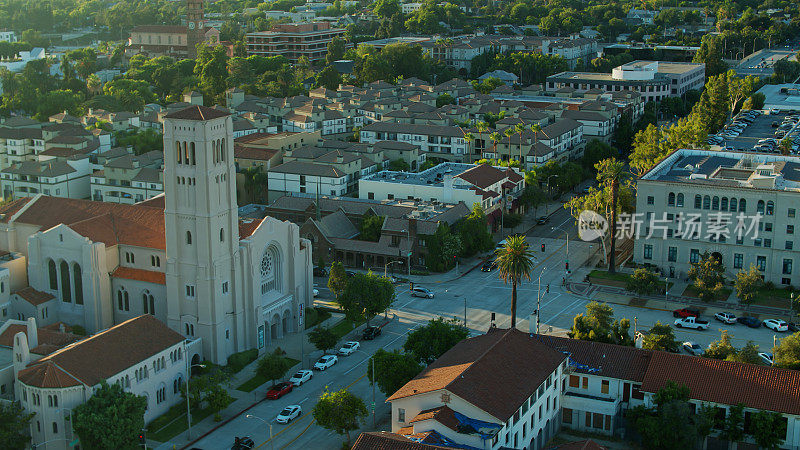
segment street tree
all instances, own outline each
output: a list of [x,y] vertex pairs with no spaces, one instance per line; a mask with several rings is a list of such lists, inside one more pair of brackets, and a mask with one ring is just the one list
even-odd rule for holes
[[346,435],[348,446],[350,441],[350,432],[359,428],[360,421],[367,416],[368,411],[363,401],[358,397],[348,391],[347,389],[331,392],[326,389],[314,407],[312,413],[314,418],[318,424],[324,428],[331,430],[341,435]]
[[16,403],[5,403],[0,403],[0,440],[3,444],[3,447],[12,450],[22,450],[28,448],[30,441],[29,431],[31,419],[36,415],[27,413]]
[[693,263],[688,273],[689,278],[692,280],[694,288],[696,289],[701,300],[708,302],[715,300],[722,291],[724,286],[724,267],[718,259],[712,256],[708,251],[701,255],[699,262]]
[[338,300],[339,297],[345,289],[348,283],[348,278],[342,263],[338,261],[334,261],[331,265],[327,285],[330,290]]
[[[380,348],[370,359],[371,360],[367,367],[367,373],[370,383],[376,383],[381,392],[388,396],[395,392],[421,372],[424,366],[417,361],[413,355],[406,353],[402,353],[396,350],[390,352]],[[372,360],[374,360],[375,374],[372,373]]]
[[642,347],[649,350],[676,351],[679,347],[678,343],[675,338],[673,330],[669,325],[657,321],[651,328],[648,333],[644,336]]
[[362,240],[376,242],[380,239],[382,227],[386,216],[381,216],[365,213],[361,221],[359,228],[359,238]]
[[484,211],[480,204],[476,202],[473,206],[471,213],[465,218],[456,223],[453,228],[460,237],[462,246],[461,256],[468,257],[475,255],[477,253],[486,251],[491,249],[493,245],[491,233],[487,230],[486,217]]
[[147,405],[147,401],[145,397],[135,395],[129,392],[125,392],[119,384],[109,384],[104,380],[87,401],[73,409],[73,430],[80,439],[82,447],[89,449],[135,448],[138,444],[137,436],[144,427],[144,416]]
[[704,357],[709,358],[723,360],[733,357],[735,357],[738,351],[733,345],[729,334],[727,330],[721,330],[720,339],[711,343],[703,354]]
[[635,293],[640,296],[650,295],[658,289],[659,281],[658,275],[646,268],[637,268],[629,279],[627,283],[626,289]]
[[760,449],[777,449],[783,441],[787,431],[787,425],[780,413],[768,411],[757,411],[751,415],[749,432],[753,437]]
[[225,387],[218,383],[214,383],[209,385],[208,389],[205,393],[205,401],[208,407],[214,413],[214,421],[218,422],[222,420],[221,413],[222,409],[223,409],[234,400],[230,395]]
[[763,361],[759,355],[759,346],[752,341],[748,341],[745,346],[741,348],[736,356],[736,361],[738,362],[758,365],[763,363]]
[[761,277],[761,273],[755,265],[751,264],[750,268],[746,271],[742,270],[737,273],[734,285],[737,295],[741,303],[750,305],[755,298],[759,288],[764,285]]
[[410,332],[403,346],[404,351],[412,355],[416,361],[425,364],[430,364],[458,343],[468,337],[469,331],[460,324],[454,319],[447,320],[442,317],[431,320],[425,325]]
[[586,313],[580,313],[574,317],[572,329],[568,332],[568,336],[574,339],[619,344],[617,345],[634,345],[629,333],[630,322],[627,318],[615,321],[613,317],[613,308],[606,303],[601,303],[593,301],[586,305]]
[[327,327],[320,326],[308,333],[309,341],[319,350],[323,351],[324,354],[335,346],[338,341],[338,337]]
[[597,173],[597,180],[602,184],[610,187],[610,245],[608,259],[610,273],[615,273],[616,269],[615,253],[616,239],[617,213],[617,207],[619,196],[619,190],[621,182],[625,179],[626,174],[623,163],[615,158],[609,158],[599,162],[595,166]]
[[355,321],[365,319],[368,326],[372,317],[388,308],[395,299],[395,287],[388,278],[380,277],[370,271],[366,274],[358,273],[351,278],[344,290],[337,300],[340,306],[350,320]]
[[505,283],[511,282],[512,286],[511,295],[511,328],[516,328],[517,290],[517,285],[524,280],[530,280],[534,264],[534,260],[533,253],[524,235],[509,236],[506,240],[506,245],[500,248],[496,252],[495,262],[497,266],[500,279]]
[[773,347],[774,362],[774,366],[789,369],[800,370],[800,331],[780,339],[779,344]]
[[342,82],[342,76],[334,67],[329,65],[320,71],[317,75],[315,79],[315,87],[323,87],[329,90],[337,91],[339,86]]
[[257,374],[266,379],[272,380],[271,381],[274,386],[276,380],[283,378],[287,372],[291,367],[290,361],[286,358],[276,349],[276,351],[267,354],[258,360],[256,371]]

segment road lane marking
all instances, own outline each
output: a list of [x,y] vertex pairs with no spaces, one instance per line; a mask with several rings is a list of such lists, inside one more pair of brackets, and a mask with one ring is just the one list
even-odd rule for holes
[[585,300],[581,299],[578,299],[573,302],[569,305],[564,308],[554,315],[547,321],[544,322],[544,324],[550,325],[549,321],[554,319],[556,318],[564,312],[568,310],[573,308],[575,304]]
[[[398,335],[397,337],[385,345],[380,348],[384,349],[395,342],[399,339],[405,336],[410,332],[417,328],[421,324],[416,324],[415,326],[409,329],[406,333]],[[349,369],[342,374],[346,375],[358,367],[362,364],[370,359],[370,358],[366,358]]]
[[314,425],[315,419],[312,418],[311,422],[307,425],[305,429],[301,432],[294,438],[281,448],[281,449],[285,449],[295,441],[310,428],[310,427],[313,423]]

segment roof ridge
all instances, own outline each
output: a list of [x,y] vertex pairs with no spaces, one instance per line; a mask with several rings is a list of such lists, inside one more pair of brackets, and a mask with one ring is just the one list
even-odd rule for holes
[[449,388],[451,384],[455,382],[459,379],[464,377],[464,374],[468,372],[475,364],[478,361],[488,354],[492,350],[511,333],[514,328],[510,328],[504,332],[502,336],[489,346],[471,362],[469,364],[459,375],[448,382],[445,388]]

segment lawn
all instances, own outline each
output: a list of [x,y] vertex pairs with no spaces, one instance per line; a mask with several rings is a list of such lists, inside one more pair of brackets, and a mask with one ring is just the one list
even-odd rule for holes
[[320,308],[309,308],[306,310],[305,323],[305,328],[308,329],[313,327],[326,320],[331,317],[331,312],[326,309]]
[[[265,378],[257,374],[253,376],[253,377],[246,381],[236,388],[237,390],[245,392],[250,392],[267,382],[271,380]],[[294,367],[296,365],[301,361],[291,358],[286,358],[290,363],[290,367]]]
[[[175,436],[185,431],[188,427],[186,415],[186,406],[185,401],[172,407],[165,413],[152,421],[147,427],[148,432],[147,437],[155,441],[162,442],[167,442]],[[214,412],[209,408],[197,409],[192,410],[192,424],[198,423]]]
[[[699,293],[693,285],[688,285],[681,295],[688,297],[699,298]],[[724,287],[718,295],[716,296],[714,300],[719,301],[723,301],[727,299],[730,295],[733,292],[731,288]]]
[[753,304],[773,307],[785,309],[790,309],[790,298],[792,292],[786,289],[761,287],[758,291],[754,299]]
[[[593,279],[594,282],[598,284],[607,284],[611,286],[622,287],[626,287],[628,282],[631,278],[631,274],[617,272],[612,274],[607,271],[595,269],[590,272],[588,276]],[[665,281],[659,280],[658,282],[659,290],[662,294]],[[669,282],[667,287],[671,287],[674,283]],[[611,283],[605,283],[602,281],[608,281]]]
[[350,332],[356,327],[366,322],[364,320],[360,320],[354,324],[351,320],[345,318],[338,322],[338,323],[331,327],[331,331],[340,339]]

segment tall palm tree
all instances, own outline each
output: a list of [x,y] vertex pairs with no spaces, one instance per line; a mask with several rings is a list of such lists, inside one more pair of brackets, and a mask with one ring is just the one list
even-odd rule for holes
[[511,298],[511,327],[515,329],[516,323],[517,293],[517,284],[525,279],[530,280],[532,271],[534,266],[534,257],[530,246],[523,235],[515,235],[506,238],[506,245],[496,251],[496,255],[495,262],[498,268],[500,279],[507,283],[510,281],[512,285]]
[[503,132],[503,133],[508,139],[508,144],[509,162],[512,158],[511,151],[511,137],[515,132],[515,130],[511,127],[507,127]]
[[610,187],[611,201],[610,210],[610,226],[611,230],[610,243],[610,249],[608,258],[609,264],[609,273],[615,273],[615,250],[616,236],[617,208],[620,182],[624,177],[625,171],[623,163],[615,158],[608,158],[597,163],[595,167],[597,170],[597,180],[604,185]]
[[519,136],[519,146],[520,162],[521,168],[525,169],[523,165],[522,167],[523,160],[522,149],[522,135],[526,128],[524,124],[522,122],[515,124],[515,130],[516,132]]
[[488,131],[489,127],[487,123],[483,121],[481,121],[476,123],[476,127],[479,133],[479,137],[481,141],[483,144],[483,149],[485,152],[485,138],[484,134]]
[[493,132],[490,137],[492,141],[493,145],[493,151],[496,156],[497,160],[499,157],[497,150],[497,145],[499,141],[501,141],[502,137],[500,133],[496,132]]
[[464,139],[466,140],[467,146],[467,150],[468,154],[471,154],[471,146],[474,139],[474,135],[471,132],[468,131],[464,132]]
[[532,151],[538,141],[538,135],[542,130],[542,126],[538,123],[534,123],[529,126],[530,131],[534,133],[534,139],[532,145]]

